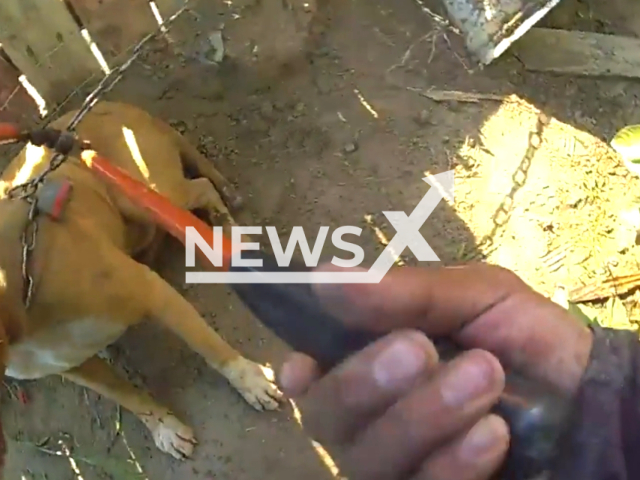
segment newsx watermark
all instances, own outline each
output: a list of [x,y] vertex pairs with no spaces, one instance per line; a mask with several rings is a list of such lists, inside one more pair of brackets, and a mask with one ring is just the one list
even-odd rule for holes
[[[242,240],[242,235],[257,235],[265,232],[271,244],[273,253],[279,267],[289,267],[296,247],[299,246],[306,267],[317,267],[330,227],[322,226],[312,249],[302,227],[294,227],[285,248],[274,226],[233,226],[231,232],[234,253],[231,259],[231,271],[187,271],[186,283],[221,283],[226,284],[253,283],[379,283],[394,264],[394,255],[400,255],[407,247],[419,261],[441,261],[420,232],[421,228],[443,198],[453,202],[454,196],[454,170],[422,178],[430,187],[413,211],[408,215],[402,211],[388,211],[382,212],[397,232],[368,271],[278,271],[260,272],[245,268],[235,272],[233,267],[251,267],[258,270],[263,266],[260,258],[242,258],[242,251],[260,249],[259,242],[247,242]],[[196,248],[200,249],[215,267],[221,267],[224,261],[222,249],[223,236],[222,227],[213,227],[213,244],[203,238],[194,227],[188,227],[186,233],[186,267],[195,267]],[[334,246],[351,254],[351,258],[345,259],[334,256],[330,262],[339,267],[357,267],[364,261],[365,253],[362,247],[344,239],[344,235],[361,235],[362,228],[354,226],[342,226],[333,231],[330,238]]]

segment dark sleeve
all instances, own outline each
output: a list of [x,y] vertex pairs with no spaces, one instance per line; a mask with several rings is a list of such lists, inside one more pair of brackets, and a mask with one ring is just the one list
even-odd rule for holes
[[638,333],[593,327],[594,341],[590,360],[575,400],[575,408],[571,425],[558,450],[558,462],[552,476],[552,480],[640,480],[640,344]]

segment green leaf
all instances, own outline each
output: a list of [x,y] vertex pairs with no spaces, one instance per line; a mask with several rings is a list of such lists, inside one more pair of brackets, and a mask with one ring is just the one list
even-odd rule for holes
[[615,135],[610,144],[613,149],[621,155],[626,162],[631,162],[635,163],[640,157],[640,125],[632,125],[623,128]]
[[630,330],[634,331],[638,329],[637,325],[630,322],[629,316],[626,308],[621,300],[616,297],[611,297],[603,307],[599,308],[582,304],[576,304],[569,302],[568,311],[586,325],[597,324],[604,328],[609,328],[623,330]]
[[570,302],[568,304],[568,311],[584,324],[587,325],[597,323],[597,311],[593,308],[591,312],[587,313],[587,307],[577,304]]

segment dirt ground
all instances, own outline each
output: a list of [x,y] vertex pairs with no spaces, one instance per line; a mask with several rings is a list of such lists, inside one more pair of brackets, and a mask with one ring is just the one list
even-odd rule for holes
[[[459,36],[441,20],[442,9],[437,1],[350,0],[345,2],[325,1],[296,9],[295,23],[261,3],[249,4],[240,17],[231,15],[239,5],[204,1],[177,22],[173,35],[181,55],[160,43],[130,70],[110,97],[141,106],[170,122],[201,148],[239,188],[247,207],[235,217],[242,224],[274,225],[285,235],[293,226],[302,225],[310,236],[321,226],[359,225],[363,228],[361,243],[371,263],[394,232],[380,212],[390,210],[412,211],[429,187],[422,181],[423,175],[455,169],[455,202],[442,202],[421,230],[445,265],[485,260],[509,267],[547,296],[559,286],[574,287],[586,282],[636,270],[637,251],[631,233],[620,226],[619,213],[630,206],[640,181],[629,175],[606,144],[618,128],[640,121],[640,85],[631,81],[583,79],[526,73],[519,61],[509,53],[484,71],[471,71]],[[56,379],[8,384],[10,393],[22,389],[22,398],[4,394],[2,404],[5,432],[11,439],[7,479],[235,479],[331,478],[333,473],[300,428],[289,406],[276,413],[257,413],[176,337],[150,323],[132,330],[114,348],[116,355],[149,390],[193,426],[200,443],[193,459],[181,463],[157,451],[145,428],[131,415],[93,393]],[[287,350],[222,286],[184,286],[183,252],[177,245],[168,245],[159,269],[230,342],[251,358],[277,366]],[[632,26],[608,22],[582,2],[578,13],[548,19],[566,28],[629,32]],[[418,94],[428,88],[504,95],[504,100],[472,103],[436,102]],[[207,63],[212,48],[207,35],[222,28],[227,56],[220,66]],[[60,440],[70,446],[79,474],[67,457],[50,454]],[[541,117],[544,124],[540,148],[530,148],[530,137]],[[632,318],[636,296],[625,300]],[[415,263],[407,250],[403,261]]]

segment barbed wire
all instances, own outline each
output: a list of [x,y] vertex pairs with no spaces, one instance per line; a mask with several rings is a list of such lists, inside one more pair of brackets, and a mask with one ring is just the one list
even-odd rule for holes
[[[18,84],[6,100],[0,107],[0,113],[4,110],[8,109],[9,103],[12,99],[20,90],[24,88],[18,81]],[[45,55],[44,54],[43,60],[47,60],[56,52],[61,48],[64,42],[60,41],[58,45],[52,50]],[[45,61],[40,61],[35,64],[36,68],[37,67],[41,66]],[[1,44],[0,47],[1,50]]]
[[[149,41],[161,34],[166,34],[166,27],[170,25],[180,16],[189,9],[190,4],[193,0],[185,0],[182,7],[160,24],[157,29],[143,37],[139,42],[123,51],[118,57],[130,56],[127,60],[115,70],[113,70],[106,75],[101,83],[93,90],[92,95],[101,87],[102,83],[115,73],[122,72],[128,68],[139,55],[143,46]],[[60,102],[56,105],[54,109],[41,120],[41,123],[46,123],[53,117],[75,96],[82,91],[85,87],[96,79],[99,74],[95,73],[81,83]],[[22,85],[17,85],[4,103],[0,107],[0,112],[8,108],[8,105],[11,100],[20,90],[24,88]],[[62,46],[60,44],[50,52],[43,57],[47,59],[57,51]],[[36,66],[42,65],[45,62],[39,61]],[[119,77],[116,82],[120,79]]]
[[11,101],[17,94],[21,89],[22,87],[21,85],[17,85],[2,105],[0,105],[0,112],[4,111],[4,110],[8,109],[8,106]]

